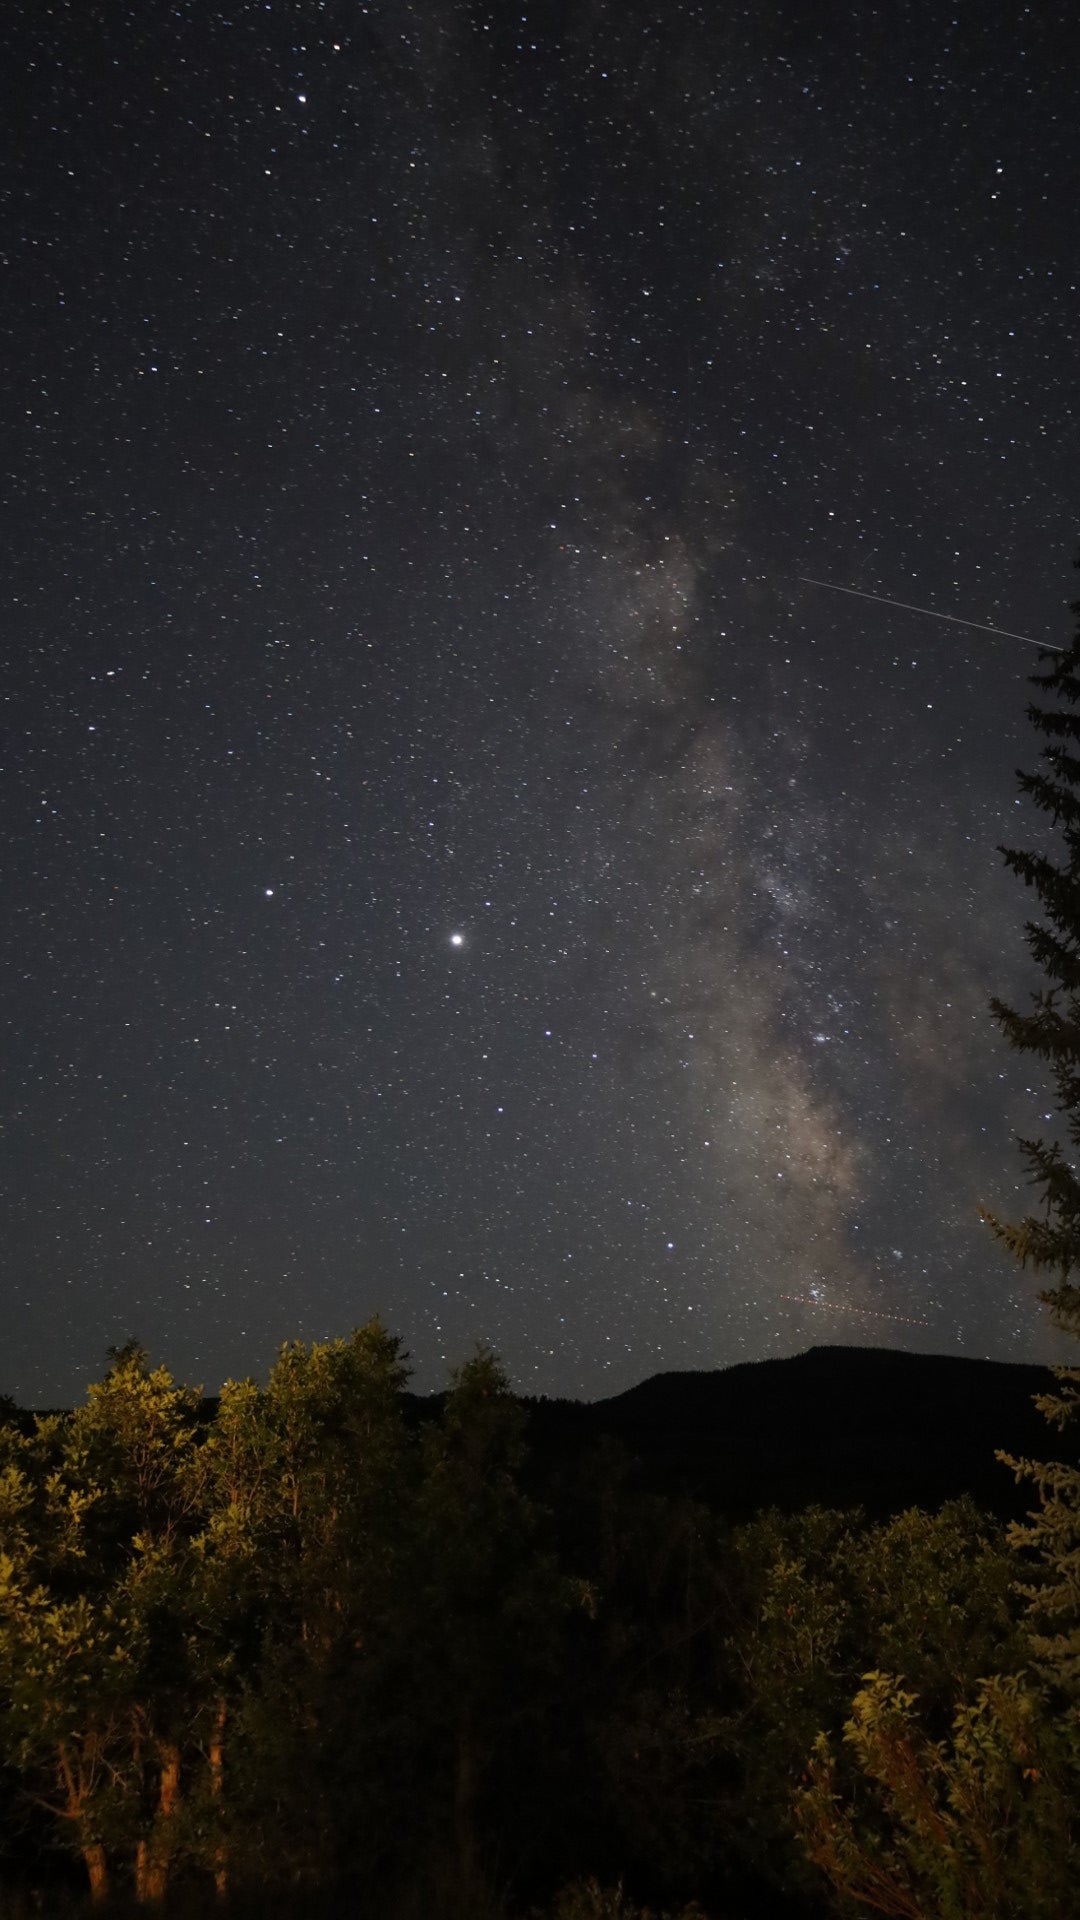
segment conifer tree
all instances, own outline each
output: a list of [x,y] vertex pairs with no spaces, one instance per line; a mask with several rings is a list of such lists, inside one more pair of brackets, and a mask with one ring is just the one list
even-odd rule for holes
[[[1080,620],[1072,644],[1032,680],[1044,699],[1028,707],[1029,719],[1046,740],[1040,772],[1018,774],[1020,789],[1049,818],[1060,837],[1060,855],[1002,848],[1008,866],[1034,891],[1043,917],[1026,924],[1027,943],[1045,981],[1025,1014],[995,999],[992,1008],[1011,1046],[1042,1061],[1050,1073],[1065,1141],[1020,1139],[1021,1153],[1042,1208],[1013,1223],[987,1216],[991,1227],[1022,1264],[1048,1276],[1050,1283],[1040,1295],[1059,1327],[1080,1338]],[[1080,1692],[1080,1472],[1072,1465],[1001,1457],[1019,1477],[1035,1481],[1041,1509],[1012,1530],[1013,1545],[1033,1551],[1039,1564],[1036,1581],[1024,1588],[1031,1610],[1033,1651],[1049,1676],[1070,1693]],[[1065,1428],[1080,1406],[1080,1368],[1055,1369],[1059,1391],[1038,1397],[1037,1405],[1053,1424]]]
[[[803,1847],[847,1902],[904,1920],[1028,1920],[1080,1914],[1072,1865],[1080,1778],[1080,1472],[1075,1465],[998,1457],[1038,1488],[1039,1508],[1010,1530],[1010,1544],[1029,1555],[1020,1592],[1028,1601],[1027,1646],[1044,1684],[1016,1674],[991,1674],[957,1702],[949,1735],[942,1739],[902,1676],[879,1669],[865,1674],[843,1734],[843,1756],[820,1734],[794,1805]],[[1046,742],[1039,772],[1018,774],[1021,791],[1048,817],[1060,841],[1058,854],[1002,848],[1006,863],[1034,892],[1043,918],[1027,923],[1026,940],[1044,980],[1025,1013],[994,999],[992,1009],[1012,1047],[1041,1061],[1052,1081],[1063,1139],[1018,1142],[1040,1206],[1015,1223],[985,1215],[994,1232],[1024,1266],[1030,1265],[1049,1280],[1040,1296],[1059,1326],[1080,1338],[1080,624],[1073,643],[1032,679],[1044,698],[1027,711]],[[1050,1421],[1065,1428],[1080,1406],[1080,1368],[1056,1369],[1059,1390],[1036,1400]]]

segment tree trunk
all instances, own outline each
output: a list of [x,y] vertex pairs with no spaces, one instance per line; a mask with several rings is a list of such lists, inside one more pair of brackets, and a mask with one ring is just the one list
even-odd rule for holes
[[109,1897],[109,1875],[104,1847],[100,1843],[88,1842],[83,1844],[81,1851],[88,1873],[91,1902],[95,1905],[102,1903]]
[[[79,1836],[79,1848],[87,1870],[91,1902],[97,1905],[107,1900],[110,1891],[108,1866],[104,1846],[88,1836],[89,1823],[86,1816],[86,1807],[89,1796],[87,1770],[79,1761],[85,1760],[88,1749],[80,1750],[77,1744],[75,1757],[66,1743],[60,1742],[56,1754],[58,1772],[66,1793],[65,1819],[70,1820]],[[89,1771],[92,1778],[92,1765]]]
[[227,1714],[227,1702],[223,1697],[219,1702],[209,1746],[210,1788],[217,1830],[213,1851],[215,1891],[219,1900],[224,1901],[228,1892],[227,1853],[222,1829],[224,1782],[224,1738]]
[[162,1743],[159,1748],[161,1763],[158,1805],[150,1838],[139,1842],[136,1855],[136,1901],[141,1904],[157,1904],[164,1898],[173,1849],[171,1829],[174,1814],[179,1800],[180,1750],[172,1743]]

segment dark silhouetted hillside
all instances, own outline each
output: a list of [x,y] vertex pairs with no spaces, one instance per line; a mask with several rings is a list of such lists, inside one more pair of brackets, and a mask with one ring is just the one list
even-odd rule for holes
[[639,1460],[647,1483],[659,1491],[690,1490],[737,1520],[768,1504],[792,1511],[813,1502],[835,1506],[860,1505],[877,1517],[917,1504],[932,1509],[966,1491],[987,1508],[1011,1518],[1032,1505],[1033,1489],[1017,1485],[995,1458],[995,1449],[1041,1458],[1057,1458],[1069,1444],[1038,1415],[1031,1397],[1053,1383],[1048,1368],[876,1349],[826,1346],[792,1357],[739,1365],[721,1371],[662,1373],[609,1400],[589,1404],[553,1401],[530,1402],[530,1446],[553,1465],[606,1434],[615,1437]]

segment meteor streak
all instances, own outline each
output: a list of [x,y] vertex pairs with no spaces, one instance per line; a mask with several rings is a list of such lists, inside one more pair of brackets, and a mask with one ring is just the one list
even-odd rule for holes
[[1045,651],[1064,652],[1064,648],[1051,645],[1011,631],[965,619],[877,594],[821,581],[808,576],[796,576],[802,583],[924,615],[938,620],[971,628],[1001,637],[1010,637]]

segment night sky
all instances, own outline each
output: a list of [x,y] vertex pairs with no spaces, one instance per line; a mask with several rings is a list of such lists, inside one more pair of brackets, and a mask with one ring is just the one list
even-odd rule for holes
[[597,1398],[664,1368],[712,1368],[836,1341],[1025,1360],[1059,1352],[1021,1275],[977,1217],[1026,1205],[1013,1133],[1045,1128],[1046,1093],[994,1027],[987,997],[1022,998],[1038,982],[1022,941],[1027,898],[996,850],[1039,835],[1014,779],[1040,748],[1024,717],[1035,647],[803,583],[801,575],[1067,645],[1078,529],[1075,19],[1071,5],[518,3],[37,3],[3,10],[0,63],[10,89],[2,202],[4,660],[2,1390],[32,1405],[70,1402],[130,1333],[193,1384],[264,1371],[282,1339],[338,1336],[377,1312],[410,1348],[423,1391],[485,1339],[522,1390]]

